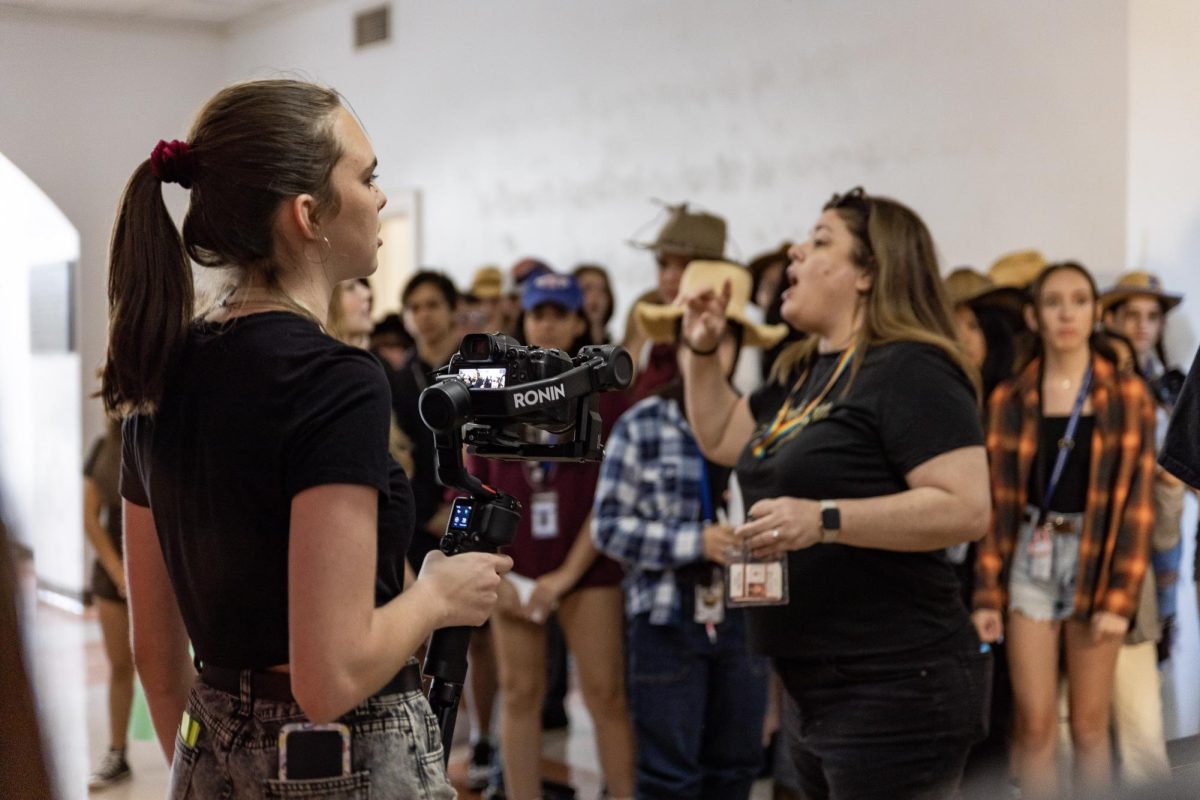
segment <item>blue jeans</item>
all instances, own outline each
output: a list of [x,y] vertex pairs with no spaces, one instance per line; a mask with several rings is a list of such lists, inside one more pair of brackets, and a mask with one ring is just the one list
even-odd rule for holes
[[972,630],[956,638],[956,643],[928,652],[864,658],[837,658],[808,662],[780,658],[776,666],[799,719],[799,737],[792,747],[803,793],[808,800],[899,800],[955,797],[970,747],[983,738],[987,730],[992,660],[991,652],[983,652]]
[[424,696],[419,691],[370,697],[340,719],[351,730],[351,773],[345,777],[284,781],[278,779],[278,738],[282,725],[307,720],[297,704],[254,699],[245,688],[240,695],[228,694],[199,681],[192,688],[186,711],[199,725],[199,734],[191,746],[177,735],[168,794],[170,800],[193,800],[291,798],[334,800],[364,800],[369,797],[402,800],[449,800],[457,796],[445,776],[439,728]]
[[709,639],[705,627],[692,621],[692,597],[686,597],[682,621],[666,625],[650,625],[647,613],[632,618],[628,629],[631,709],[637,746],[636,791],[637,798],[708,798],[724,800],[747,798],[762,762],[762,728],[766,705],[769,664],[765,658],[747,653],[744,617],[740,610],[728,609],[725,621],[716,627],[716,643]]

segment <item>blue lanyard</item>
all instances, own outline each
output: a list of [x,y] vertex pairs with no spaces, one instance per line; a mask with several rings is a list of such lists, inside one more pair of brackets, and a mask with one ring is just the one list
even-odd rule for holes
[[1070,452],[1074,446],[1074,437],[1084,404],[1089,393],[1093,374],[1092,366],[1090,361],[1070,416],[1063,439],[1059,442],[1056,460],[1043,499],[1038,525],[1044,524],[1054,494],[1056,490]]
[[701,473],[702,489],[701,493],[702,513],[702,522],[710,524],[715,521],[715,517],[713,500],[711,494],[711,489],[707,465],[707,461],[701,455]]

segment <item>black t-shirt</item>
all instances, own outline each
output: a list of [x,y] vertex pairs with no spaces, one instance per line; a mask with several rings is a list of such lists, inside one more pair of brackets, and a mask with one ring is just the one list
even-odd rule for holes
[[[747,446],[736,467],[748,510],[759,499],[786,496],[816,500],[870,498],[907,491],[906,474],[929,459],[959,448],[984,444],[979,415],[972,387],[957,366],[936,347],[906,342],[870,348],[845,397],[841,396],[853,372],[847,368],[830,393],[832,408],[760,461]],[[789,554],[789,605],[751,609],[748,617],[753,647],[774,657],[802,659],[880,655],[919,649],[961,632],[970,623],[954,570],[942,551],[900,552],[835,544],[819,544]],[[760,427],[771,423],[791,389],[771,382],[750,396],[750,408]],[[797,396],[802,402],[818,394],[830,378],[840,354],[820,355]]]
[[[403,589],[403,559],[412,530],[412,496],[402,469],[388,456],[389,391],[382,367],[365,351],[344,345],[322,333],[316,324],[288,312],[269,312],[235,319],[223,325],[195,323],[155,414],[131,417],[125,424],[121,494],[132,503],[151,507],[167,568],[192,644],[202,661],[230,668],[259,668],[288,662],[288,549],[292,497],[308,488],[335,483],[367,485],[380,491],[376,604],[384,604]],[[329,530],[330,553],[337,551],[339,530]]]
[[[1095,415],[1081,415],[1074,436],[1075,445],[1069,450],[1058,484],[1052,497],[1050,510],[1065,514],[1082,513],[1086,511],[1091,459],[1091,446],[1095,424]],[[1059,442],[1065,437],[1069,416],[1043,416],[1039,434],[1039,451],[1029,478],[1027,489],[1028,504],[1040,508],[1058,456]]]
[[1164,468],[1192,487],[1200,488],[1200,374],[1200,351],[1198,351],[1172,414],[1159,461]]

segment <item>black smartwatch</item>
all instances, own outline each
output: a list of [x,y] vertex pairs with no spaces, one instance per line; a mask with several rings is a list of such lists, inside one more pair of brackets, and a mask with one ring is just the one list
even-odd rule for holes
[[840,532],[841,524],[840,509],[834,500],[821,500],[820,504],[822,539],[822,543],[835,543]]

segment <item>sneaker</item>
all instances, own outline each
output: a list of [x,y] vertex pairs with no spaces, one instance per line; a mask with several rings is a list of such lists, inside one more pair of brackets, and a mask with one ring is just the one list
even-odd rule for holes
[[88,782],[88,790],[97,790],[106,788],[131,778],[132,772],[126,760],[124,749],[110,749],[103,757],[98,768],[91,775]]
[[470,791],[479,792],[487,788],[491,771],[491,765],[493,757],[493,747],[487,739],[476,741],[472,747],[472,752],[468,767],[467,787]]

